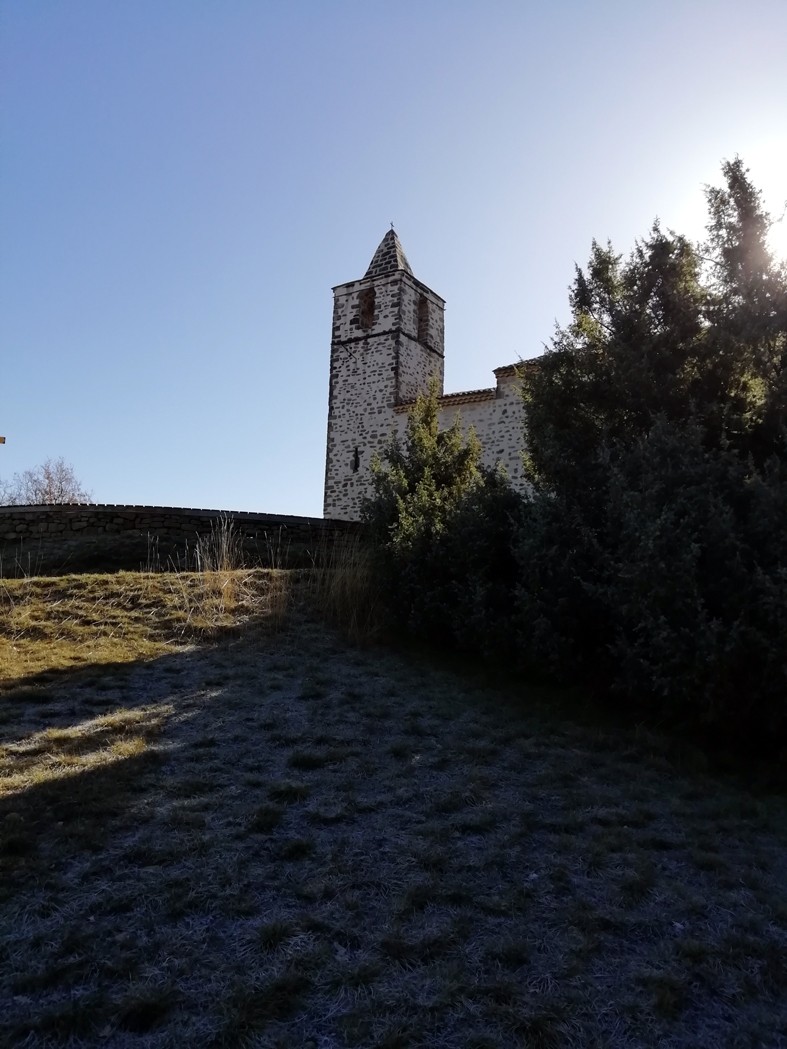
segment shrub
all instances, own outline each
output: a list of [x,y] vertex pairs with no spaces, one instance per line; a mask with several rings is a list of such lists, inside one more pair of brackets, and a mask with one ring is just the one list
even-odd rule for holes
[[519,545],[521,651],[526,664],[545,666],[567,678],[600,681],[653,718],[686,727],[702,726],[735,738],[743,731],[761,743],[785,738],[787,669],[787,430],[787,268],[769,256],[765,239],[770,221],[739,159],[724,166],[726,189],[708,189],[708,243],[699,247],[656,226],[626,261],[595,243],[587,272],[578,271],[571,298],[573,320],[525,379],[529,442],[528,475],[532,488]]
[[364,505],[364,518],[370,529],[393,620],[420,638],[479,651],[496,650],[510,638],[514,569],[512,538],[521,501],[503,476],[480,466],[480,446],[473,431],[463,437],[459,416],[447,430],[439,430],[439,405],[436,384],[432,384],[429,393],[418,398],[409,418],[404,442],[394,436],[382,457],[373,464],[373,495]]
[[611,471],[608,537],[601,577],[592,596],[609,610],[611,679],[617,692],[655,705],[661,714],[680,725],[723,726],[727,734],[756,736],[761,741],[787,730],[787,477],[781,463],[774,458],[759,471],[730,449],[706,449],[700,431],[661,423]]

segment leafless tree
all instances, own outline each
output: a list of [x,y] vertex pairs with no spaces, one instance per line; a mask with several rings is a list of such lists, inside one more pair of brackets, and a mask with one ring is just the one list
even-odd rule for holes
[[93,494],[83,488],[76,476],[73,467],[62,458],[49,459],[39,466],[14,475],[13,480],[9,482],[0,481],[0,505],[33,505],[89,502]]

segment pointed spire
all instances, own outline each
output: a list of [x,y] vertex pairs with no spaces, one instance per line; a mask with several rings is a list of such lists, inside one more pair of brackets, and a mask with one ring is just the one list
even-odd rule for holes
[[365,274],[365,278],[382,276],[402,270],[412,275],[412,270],[403,250],[402,246],[396,233],[392,226],[380,243]]

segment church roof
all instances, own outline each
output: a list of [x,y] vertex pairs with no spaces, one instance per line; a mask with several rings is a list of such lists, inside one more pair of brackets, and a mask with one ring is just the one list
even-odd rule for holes
[[[443,394],[438,397],[438,406],[448,408],[460,405],[495,400],[496,394],[495,388],[485,388],[449,394]],[[416,402],[412,400],[407,402],[403,402],[394,406],[394,412],[400,414],[411,411]]]
[[412,270],[396,233],[392,227],[385,235],[378,247],[365,274],[365,278],[382,276],[402,270],[412,275]]

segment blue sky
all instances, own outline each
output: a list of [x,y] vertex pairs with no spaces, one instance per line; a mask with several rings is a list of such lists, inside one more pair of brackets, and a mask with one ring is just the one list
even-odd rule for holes
[[392,220],[416,275],[446,299],[446,391],[492,385],[492,368],[538,354],[567,314],[567,287],[595,237],[627,252],[657,217],[680,232],[702,232],[705,183],[719,183],[721,160],[741,154],[776,214],[787,199],[787,4],[782,0],[714,0],[502,2],[498,0],[332,0],[134,0],[0,0],[0,376],[0,478],[62,454],[97,501],[195,506],[315,515],[321,514],[333,285],[360,277]]

